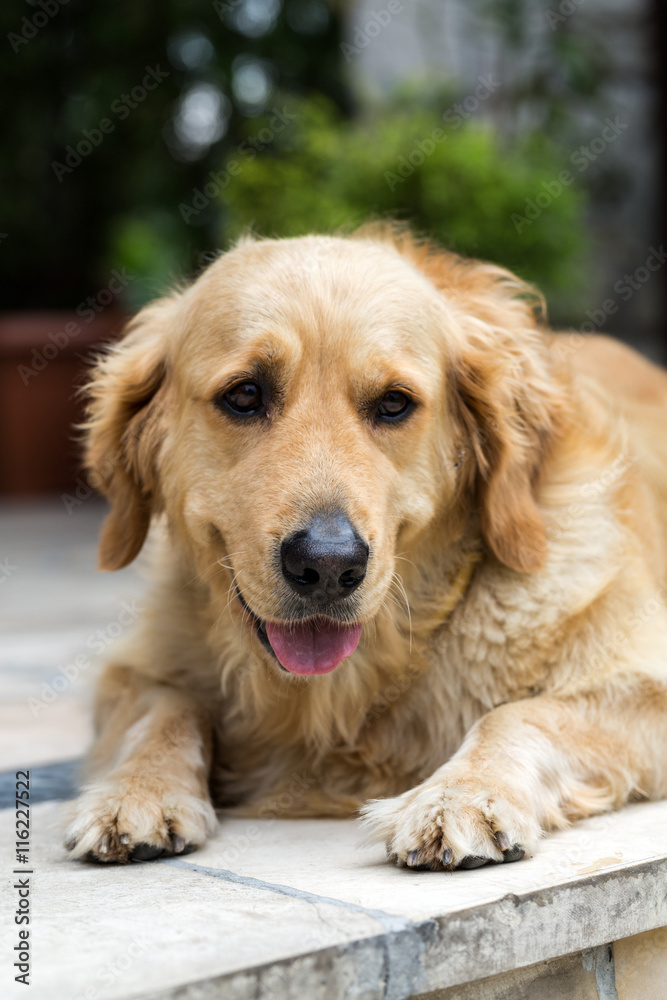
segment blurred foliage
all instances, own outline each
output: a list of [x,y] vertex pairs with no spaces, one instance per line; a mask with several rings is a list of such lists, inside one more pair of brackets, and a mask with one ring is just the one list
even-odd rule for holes
[[[599,14],[581,31],[585,7],[552,30],[545,16],[546,0],[469,0],[464,11],[472,30],[485,26],[490,66],[503,85],[479,114],[455,130],[441,115],[456,99],[458,80],[443,94],[421,84],[355,119],[341,48],[343,3],[329,0],[119,0],[113,6],[89,0],[6,0],[0,11],[5,50],[0,69],[4,108],[0,169],[0,307],[71,307],[107,284],[112,269],[125,266],[137,279],[128,284],[125,304],[132,309],[199,268],[211,252],[249,224],[266,233],[289,234],[354,225],[369,217],[387,214],[406,221],[458,251],[499,261],[541,285],[558,320],[577,314],[579,291],[590,273],[586,258],[585,191],[598,207],[614,200],[628,185],[605,160],[552,201],[536,226],[529,222],[518,232],[511,220],[568,164],[568,155],[599,114],[599,97],[613,71]],[[397,169],[439,126],[448,136],[404,178]],[[70,169],[53,168],[92,133],[95,137],[105,117],[114,126]],[[131,97],[149,68],[159,67],[166,78],[137,101]],[[299,115],[280,132],[271,128],[274,107]],[[235,162],[239,168],[220,193],[209,181]],[[267,143],[254,141],[263,128],[271,132]],[[429,10],[416,4],[417,20]]]
[[501,263],[540,287],[549,301],[557,304],[555,318],[562,321],[576,314],[584,278],[582,263],[587,245],[584,215],[585,197],[580,188],[566,185],[539,214],[539,226],[528,219],[513,223],[526,212],[526,199],[546,202],[548,193],[542,184],[556,178],[563,167],[561,151],[538,132],[527,133],[508,144],[489,123],[465,122],[445,99],[438,114],[401,98],[355,121],[343,121],[333,107],[322,98],[303,101],[294,124],[277,136],[271,150],[245,163],[222,193],[225,235],[234,237],[249,227],[264,235],[294,236],[308,232],[354,227],[373,215],[404,220],[457,252]]
[[[182,275],[201,252],[218,239],[215,205],[187,226],[177,208],[243,134],[245,120],[272,106],[276,86],[288,93],[322,92],[343,109],[349,109],[348,93],[342,81],[339,16],[321,0],[119,0],[111,5],[94,0],[8,0],[0,6],[0,33],[5,48],[0,65],[0,86],[3,96],[3,140],[0,153],[0,230],[2,234],[1,307],[71,307],[108,282],[111,268],[123,264],[147,280],[130,286],[134,292],[150,298],[168,278]],[[104,117],[114,126],[67,172],[54,172],[53,162],[66,164],[67,147],[87,142],[84,130],[96,137]],[[138,101],[132,98],[133,88],[140,88],[149,66],[169,75]]]

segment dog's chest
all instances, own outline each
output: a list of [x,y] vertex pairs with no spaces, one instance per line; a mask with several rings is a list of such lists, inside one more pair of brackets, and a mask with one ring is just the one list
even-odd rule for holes
[[425,778],[458,748],[468,727],[485,711],[477,698],[471,698],[458,678],[439,663],[426,670],[422,662],[419,670],[408,667],[376,685],[372,693],[356,690],[353,683],[347,697],[285,698],[276,712],[276,706],[246,704],[246,712],[219,722],[213,790],[219,802],[256,815],[275,813],[286,816],[315,815],[350,815],[370,798],[397,794]]

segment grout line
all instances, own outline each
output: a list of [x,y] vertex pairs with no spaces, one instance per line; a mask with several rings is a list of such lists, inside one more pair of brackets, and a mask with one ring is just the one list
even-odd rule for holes
[[[78,775],[83,762],[83,758],[76,758],[28,767],[31,782],[30,797],[31,805],[52,801],[60,801],[74,798],[78,790]],[[17,768],[0,771],[0,809],[12,808],[15,801],[16,775]]]
[[589,972],[593,971],[595,975],[596,989],[598,996],[598,1000],[619,1000],[615,982],[615,967],[613,942],[583,952],[582,963],[585,970]]
[[229,882],[299,899],[312,904],[326,904],[364,914],[379,922],[386,932],[395,933],[413,929],[416,925],[410,919],[335,898],[316,894],[290,886],[269,882],[250,876],[244,876],[225,869],[211,868],[174,858],[158,859],[159,863],[203,874]]

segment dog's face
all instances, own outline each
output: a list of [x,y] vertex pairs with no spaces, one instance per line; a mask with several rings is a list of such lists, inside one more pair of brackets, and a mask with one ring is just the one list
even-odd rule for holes
[[117,444],[105,481],[114,506],[103,541],[101,560],[112,568],[130,560],[141,545],[153,508],[165,509],[173,537],[185,545],[222,605],[238,597],[265,648],[293,673],[308,674],[330,671],[356,647],[363,624],[373,620],[391,590],[399,556],[426,533],[442,544],[443,521],[457,503],[473,503],[481,462],[486,482],[493,484],[493,463],[515,482],[509,504],[495,497],[496,514],[486,517],[487,535],[502,534],[508,522],[500,507],[530,507],[530,461],[511,462],[511,427],[500,441],[501,406],[495,407],[479,364],[465,367],[466,337],[460,302],[449,300],[428,276],[392,246],[368,240],[310,237],[296,240],[245,242],[215,263],[187,291],[146,310],[135,329],[102,366],[92,390],[90,463],[97,469]]

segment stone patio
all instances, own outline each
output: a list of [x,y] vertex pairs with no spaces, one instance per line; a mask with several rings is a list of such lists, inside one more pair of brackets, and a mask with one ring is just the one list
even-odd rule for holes
[[[386,864],[382,848],[363,848],[355,821],[242,820],[222,816],[219,832],[204,850],[185,858],[109,868],[69,863],[60,844],[65,800],[75,792],[76,764],[90,739],[89,698],[95,668],[91,636],[110,646],[143,586],[134,569],[111,575],[95,573],[95,540],[103,509],[91,498],[68,513],[62,503],[0,507],[0,684],[0,851],[3,894],[0,996],[49,1000],[117,1000],[133,998],[182,998],[186,1000],[338,1000],[398,1000],[430,993],[432,1000],[663,1000],[667,993],[667,930],[667,891],[667,802],[633,806],[618,814],[595,818],[545,840],[536,856],[519,864],[447,874],[400,871]],[[29,873],[31,894],[31,987],[14,982],[16,883]],[[16,769],[31,770],[31,832],[29,866],[16,862],[14,792]],[[78,671],[66,670],[80,656]]]

